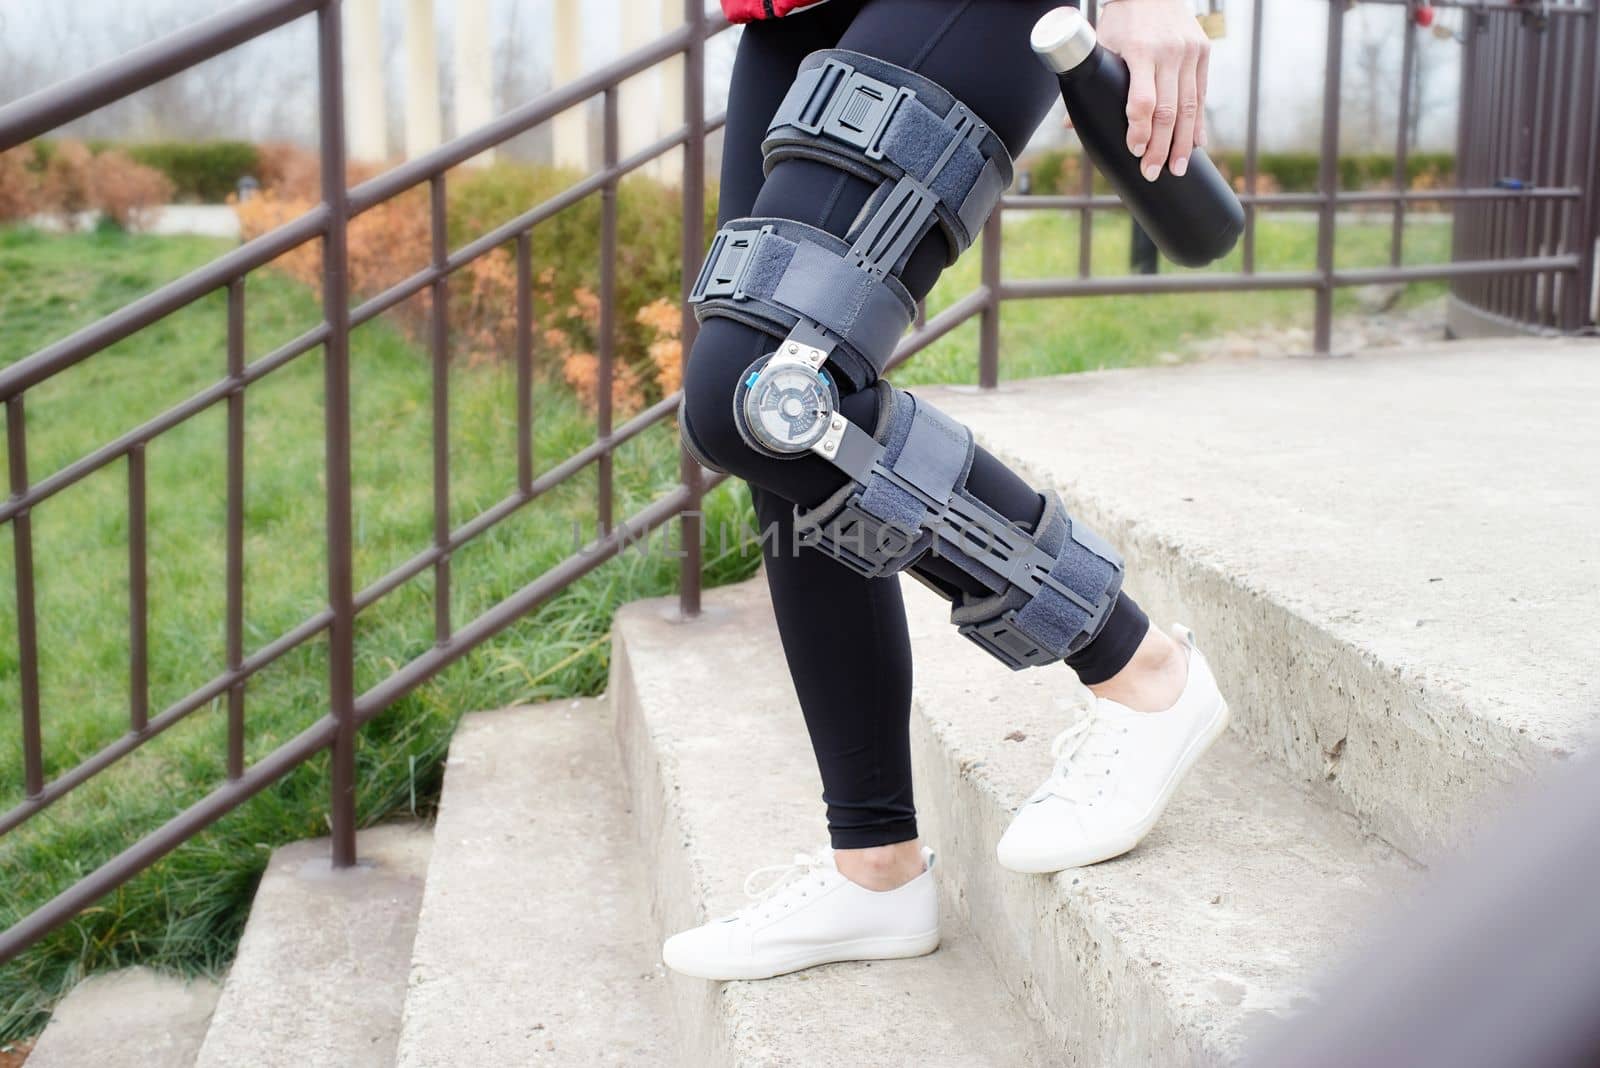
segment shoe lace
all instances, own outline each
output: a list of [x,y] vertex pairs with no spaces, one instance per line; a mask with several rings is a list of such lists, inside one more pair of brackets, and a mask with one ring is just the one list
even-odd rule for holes
[[752,903],[735,913],[733,918],[749,918],[758,914],[767,919],[776,915],[778,910],[792,908],[797,899],[806,897],[814,889],[819,889],[827,884],[820,873],[829,866],[826,850],[815,853],[795,853],[790,863],[768,865],[754,869],[746,877],[743,890]]
[[1055,761],[1051,774],[1040,788],[1039,794],[1050,794],[1073,803],[1093,804],[1103,794],[1107,778],[1111,775],[1120,752],[1120,736],[1126,733],[1126,727],[1117,726],[1099,714],[1095,704],[1078,705],[1078,717],[1052,740],[1051,753]]

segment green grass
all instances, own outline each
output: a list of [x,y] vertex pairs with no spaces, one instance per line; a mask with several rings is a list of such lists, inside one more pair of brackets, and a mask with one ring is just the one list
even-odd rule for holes
[[[1000,375],[1008,379],[1148,364],[1190,339],[1204,338],[1264,323],[1311,326],[1313,305],[1310,291],[1266,291],[1071,298],[1006,302],[1001,313]],[[1077,276],[1079,227],[1077,213],[1016,213],[1008,216],[1001,269],[1008,280]],[[977,381],[976,320],[925,349],[894,375],[899,384]],[[1257,228],[1256,270],[1263,272],[1312,270],[1316,261],[1316,225],[1302,219],[1282,219],[1263,214]],[[1387,215],[1353,223],[1340,221],[1335,249],[1338,268],[1379,266],[1388,264],[1390,225]],[[1093,228],[1092,276],[1125,275],[1128,269],[1130,227],[1125,215],[1100,213]],[[1443,262],[1449,260],[1450,226],[1416,221],[1406,226],[1405,263]],[[979,281],[979,258],[974,252],[948,270],[929,296],[930,317],[971,291]],[[1445,291],[1442,283],[1410,285],[1403,301],[1414,303]],[[1207,272],[1238,272],[1243,252],[1237,248]],[[1355,309],[1355,296],[1343,289],[1335,297],[1335,314]],[[1162,273],[1189,273],[1164,261]]]
[[[314,759],[0,970],[0,1041],[37,1030],[50,1004],[84,973],[137,962],[186,973],[219,971],[231,957],[256,880],[275,844],[327,832],[327,760]],[[677,562],[663,554],[626,552],[367,725],[358,751],[361,823],[426,810],[437,796],[446,742],[461,713],[526,700],[599,692],[608,668],[610,616],[621,602],[674,590]],[[128,725],[127,465],[120,461],[33,509],[46,776],[56,775],[120,736]],[[321,608],[325,599],[322,364],[313,351],[246,392],[246,652],[259,648]],[[162,436],[148,448],[151,710],[158,711],[224,669],[225,417],[219,405]],[[0,841],[0,928],[6,927],[222,782],[226,711],[220,702],[199,711]],[[361,588],[426,546],[431,538],[430,369],[417,345],[382,321],[352,337],[356,588]],[[35,482],[213,382],[225,367],[224,307],[220,295],[204,300],[27,393],[28,469]],[[0,230],[0,367],[203,264],[227,246],[215,240],[97,234],[60,237]],[[1008,303],[1002,318],[1002,375],[1011,378],[1148,362],[1186,339],[1259,322],[1310,322],[1309,294],[1255,293]],[[549,568],[593,534],[596,476],[592,467],[455,554],[451,595],[453,619],[462,624]],[[515,481],[513,376],[507,367],[456,368],[450,374],[451,525],[457,525],[504,497]],[[327,652],[319,639],[262,672],[247,684],[247,760],[256,760],[324,714]],[[424,573],[359,617],[357,689],[368,687],[433,644],[432,578]],[[0,811],[22,800],[12,526],[0,530]],[[280,276],[260,272],[248,281],[247,348],[252,360],[314,325],[321,315],[314,295]],[[621,448],[616,461],[616,515],[629,516],[676,480],[677,447],[670,423]],[[1007,228],[1006,273],[1016,278],[1075,272],[1076,218],[1044,214]],[[592,424],[549,368],[538,368],[535,406],[536,469],[544,470],[591,440]],[[975,380],[974,325],[936,343],[897,375],[902,383]],[[1306,268],[1314,258],[1314,229],[1307,222],[1264,220],[1260,232],[1260,270]],[[1387,224],[1342,228],[1340,264],[1385,263]],[[1110,216],[1097,225],[1095,273],[1120,274],[1126,261],[1127,223]],[[708,499],[708,531],[752,522],[743,487],[727,486]],[[708,550],[708,582],[736,581],[754,570],[754,556],[715,541]],[[935,313],[976,284],[976,255],[952,268],[929,301]],[[1446,258],[1448,227],[1415,224],[1407,242],[1422,260]]]

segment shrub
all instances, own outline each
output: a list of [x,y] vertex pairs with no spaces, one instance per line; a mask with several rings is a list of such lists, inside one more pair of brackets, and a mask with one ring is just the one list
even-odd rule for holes
[[0,222],[12,221],[29,217],[38,210],[39,184],[38,177],[31,165],[34,157],[31,148],[23,147],[0,153]]
[[41,153],[44,163],[39,188],[39,206],[41,211],[56,216],[67,230],[76,230],[79,216],[91,208],[91,173],[93,157],[88,147],[80,141],[60,141],[49,150]]
[[170,142],[128,145],[124,151],[135,161],[160,172],[170,180],[175,197],[206,203],[223,203],[236,190],[239,180],[248,175],[259,176],[259,150],[251,143],[236,141],[214,141],[197,143]]
[[[613,402],[619,416],[679,387],[682,358],[677,296],[681,286],[681,222],[679,192],[654,181],[638,177],[622,183],[619,192]],[[541,366],[559,369],[561,378],[591,407],[598,398],[598,291],[600,200],[592,196],[540,224],[533,232],[533,299]],[[515,350],[517,267],[510,247],[491,251],[451,277],[449,314],[455,355],[470,364],[511,358]],[[349,279],[358,296],[371,296],[411,276],[430,259],[428,194],[416,189],[351,221]],[[447,177],[450,247],[458,247],[566,189],[582,175],[553,168],[504,163],[486,169],[454,172]],[[263,171],[274,176],[258,196],[236,205],[247,240],[293,219],[317,203],[317,160],[300,151],[271,146],[261,152]],[[320,250],[309,244],[278,259],[277,266],[312,287],[320,286]],[[426,292],[396,310],[400,322],[414,337],[426,336],[430,303]],[[706,234],[714,231],[714,206],[707,204]],[[352,170],[352,183],[365,176]]]
[[89,196],[91,205],[101,213],[102,219],[125,231],[144,229],[153,223],[162,206],[170,202],[173,195],[173,182],[159,170],[139,163],[120,150],[107,150],[94,157],[89,174]]
[[[1269,181],[1273,189],[1296,193],[1317,191],[1320,169],[1320,154],[1306,151],[1258,153],[1258,189],[1267,190]],[[1077,193],[1080,189],[1082,157],[1076,150],[1052,149],[1030,155],[1019,163],[1019,170],[1029,170],[1032,176],[1032,192],[1041,195]],[[1389,153],[1342,154],[1339,160],[1341,189],[1361,189],[1388,186],[1393,184],[1395,160]],[[1452,183],[1454,172],[1453,153],[1411,153],[1406,163],[1409,187],[1434,188]],[[1221,172],[1239,188],[1243,189],[1244,153],[1238,149],[1207,150]],[[1104,190],[1103,180],[1096,175],[1096,190]]]

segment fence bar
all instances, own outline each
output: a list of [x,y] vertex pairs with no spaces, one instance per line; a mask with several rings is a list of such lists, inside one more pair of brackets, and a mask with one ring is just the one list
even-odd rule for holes
[[532,340],[533,318],[532,295],[531,234],[525,231],[516,240],[517,293],[516,302],[516,339],[515,343],[518,486],[523,493],[528,492],[533,476],[532,419]]
[[[44,788],[40,720],[38,657],[31,522],[31,515],[24,508],[12,520],[17,609],[17,633],[21,698],[21,738],[23,751],[25,795],[31,799],[40,794]],[[8,466],[11,495],[16,499],[26,492],[28,483],[24,402],[20,395],[7,399]]]
[[128,52],[95,69],[39,91],[0,108],[0,152],[12,148],[240,45],[321,7],[326,0],[257,0],[237,5],[161,39]]
[[[227,400],[227,506],[225,563],[226,581],[226,666],[230,672],[238,672],[243,663],[244,565],[244,510],[245,392],[241,380],[245,371],[245,281],[239,278],[228,287],[227,338],[227,372],[229,381],[235,385]],[[235,781],[244,774],[245,686],[242,680],[229,686],[227,696],[227,777]]]
[[441,270],[448,255],[446,177],[441,173],[430,180],[430,233],[432,261],[437,273],[431,289],[430,324],[430,358],[432,374],[432,436],[433,540],[437,553],[434,564],[434,589],[435,641],[441,645],[450,639],[451,630],[451,560],[446,545],[449,535],[450,513],[449,470],[449,336],[448,273]]
[[[1334,199],[1337,206],[1344,207],[1388,204],[1397,201],[1409,203],[1428,202],[1546,200],[1578,201],[1584,197],[1583,189],[1575,186],[1516,188],[1495,187],[1404,191],[1382,190],[1341,191]],[[1100,210],[1120,209],[1124,206],[1116,196],[1098,195],[1087,199],[1077,195],[1041,195],[1037,196],[1004,196],[1000,201],[1007,210],[1074,210],[1085,206]],[[1322,194],[1309,192],[1251,196],[1245,193],[1238,198],[1242,205],[1273,209],[1284,208],[1319,208],[1326,199]]]
[[323,315],[329,332],[324,347],[328,601],[331,618],[328,649],[330,713],[337,726],[330,752],[330,821],[333,867],[350,867],[356,862],[355,753],[357,724],[354,709],[353,571],[349,341],[348,226],[342,68],[342,33],[339,4],[321,9],[318,19],[318,60],[321,127],[321,190],[329,218],[323,246]]
[[1255,273],[1256,203],[1259,179],[1259,120],[1264,8],[1264,0],[1253,0],[1252,36],[1249,71],[1246,142],[1244,166],[1245,170],[1245,226],[1242,251],[1242,270],[1246,275]]
[[[1002,206],[998,204],[984,225],[981,255],[981,285],[987,297],[980,315],[978,366],[980,388],[993,389],[998,385],[999,333],[1001,306],[1001,276]],[[1080,270],[1080,278],[1087,277]]]
[[[704,223],[705,205],[704,33],[705,11],[703,0],[685,0],[684,17],[690,32],[690,44],[684,60],[683,111],[688,137],[685,143],[682,172],[682,218],[680,318],[680,361],[685,367],[699,326],[686,300],[705,247]],[[702,605],[702,468],[680,443],[679,476],[687,495],[679,526],[682,554],[679,571],[679,610],[684,619],[699,616]]]
[[1321,280],[1315,295],[1313,350],[1318,356],[1330,353],[1333,306],[1334,228],[1340,177],[1337,158],[1340,118],[1343,39],[1345,0],[1326,0],[1328,7],[1327,40],[1319,185],[1322,201],[1319,212],[1317,242],[1317,271]]
[[1582,132],[1587,144],[1575,150],[1567,173],[1588,186],[1588,196],[1573,207],[1568,220],[1569,236],[1567,248],[1581,253],[1582,265],[1569,290],[1564,293],[1560,320],[1564,329],[1575,330],[1584,322],[1586,313],[1600,326],[1600,294],[1595,293],[1600,277],[1600,203],[1600,139],[1596,126],[1600,119],[1596,109],[1600,107],[1600,17],[1590,16],[1582,44],[1586,64],[1574,80],[1578,84],[1581,107],[1575,129]]
[[[617,238],[617,178],[609,175],[601,190],[601,231],[600,235],[598,353],[596,382],[597,398],[597,439],[606,442],[612,432],[615,343],[616,328],[615,319]],[[619,150],[618,88],[611,86],[606,89],[603,98],[603,165],[609,173],[616,166]],[[598,528],[601,535],[610,534],[613,518],[613,455],[609,446],[598,459]]]
[[130,729],[137,734],[147,727],[149,706],[148,645],[147,491],[145,448],[138,445],[128,453],[129,536],[129,603]]
[[[1395,191],[1402,194],[1409,188],[1408,168],[1409,126],[1411,120],[1417,27],[1411,8],[1401,12],[1404,23],[1400,96],[1395,155]],[[1402,263],[1405,214],[1405,199],[1397,199],[1393,206],[1390,258],[1391,266],[1398,266]]]

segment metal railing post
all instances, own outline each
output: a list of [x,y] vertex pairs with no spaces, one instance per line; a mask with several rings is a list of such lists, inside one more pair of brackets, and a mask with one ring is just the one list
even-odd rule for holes
[[330,713],[338,726],[330,750],[330,826],[334,867],[349,867],[356,862],[356,804],[355,753],[357,725],[354,698],[354,625],[349,344],[348,227],[342,63],[341,0],[327,0],[318,13],[318,67],[321,138],[321,190],[327,218],[323,239],[323,311],[328,333],[324,343],[327,571],[330,621],[328,654],[329,660]]
[[1316,290],[1313,347],[1315,355],[1326,355],[1330,353],[1334,289],[1334,231],[1340,175],[1338,161],[1343,37],[1345,0],[1328,0],[1328,19],[1319,187],[1321,196],[1317,241],[1317,265],[1318,285]]
[[[691,33],[684,60],[683,111],[687,133],[682,170],[682,200],[681,359],[685,366],[697,332],[697,323],[686,300],[705,250],[704,219],[705,201],[704,100],[705,16],[703,0],[685,0],[685,19]],[[692,619],[701,612],[702,570],[702,491],[700,466],[680,443],[680,480],[689,492],[679,523],[681,547],[679,583],[679,604],[681,616]]]
[[[31,517],[25,508],[12,517],[13,554],[16,577],[16,609],[21,699],[20,707],[25,797],[38,797],[44,790],[36,618]],[[26,445],[27,438],[23,395],[19,394],[6,400],[9,481],[12,498],[18,499],[28,492],[29,484]]]
[[998,203],[984,226],[981,255],[981,283],[985,290],[985,301],[980,315],[979,346],[979,388],[992,389],[998,385],[999,331],[1001,308],[1001,273],[1002,205]]

